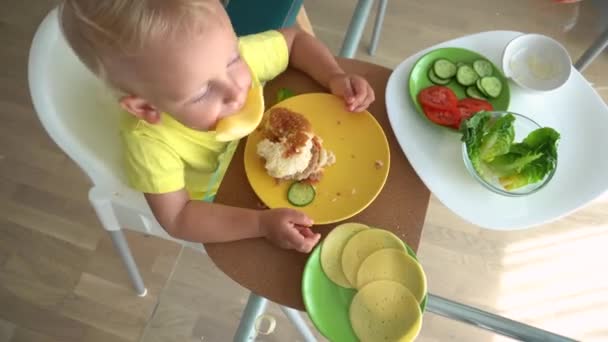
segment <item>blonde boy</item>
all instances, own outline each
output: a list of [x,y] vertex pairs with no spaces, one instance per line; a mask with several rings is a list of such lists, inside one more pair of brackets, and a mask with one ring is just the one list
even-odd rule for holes
[[321,237],[311,231],[312,220],[301,212],[289,209],[252,210],[210,203],[201,199],[213,197],[217,187],[210,186],[226,169],[236,144],[215,141],[213,129],[220,119],[235,113],[242,107],[252,82],[265,82],[275,77],[289,66],[305,72],[336,95],[344,98],[346,106],[352,111],[363,111],[374,99],[373,90],[363,78],[344,73],[329,51],[316,38],[294,29],[286,29],[237,38],[225,11],[218,0],[66,0],[61,7],[61,26],[69,44],[87,67],[123,95],[118,100],[127,113],[121,130],[124,143],[126,170],[131,186],[144,194],[156,218],[168,233],[177,238],[197,242],[219,242],[258,237],[265,237],[281,247],[308,253]]

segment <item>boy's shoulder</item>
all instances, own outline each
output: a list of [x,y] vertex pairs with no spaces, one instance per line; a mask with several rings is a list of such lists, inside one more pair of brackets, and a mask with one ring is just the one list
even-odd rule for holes
[[282,33],[276,30],[270,30],[265,32],[239,37],[239,48],[242,58],[249,66],[254,76],[261,82],[269,81],[285,70],[289,61],[289,50],[285,39]]

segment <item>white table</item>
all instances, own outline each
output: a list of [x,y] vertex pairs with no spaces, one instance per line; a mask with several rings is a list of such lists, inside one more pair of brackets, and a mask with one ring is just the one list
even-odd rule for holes
[[574,67],[567,83],[555,91],[544,93],[530,93],[510,82],[511,98],[509,110],[530,117],[544,126],[551,126],[561,133],[561,139],[558,151],[558,164],[554,178],[545,188],[529,196],[517,198],[505,197],[491,192],[479,184],[466,170],[462,160],[460,135],[432,124],[416,111],[409,96],[408,80],[410,71],[417,60],[427,52],[442,47],[460,47],[475,51],[485,56],[500,68],[503,50],[508,42],[522,33],[511,31],[490,31],[467,36],[436,45],[409,57],[396,68],[387,85],[386,102],[389,118],[399,144],[413,167],[426,185],[445,206],[464,219],[476,225],[489,229],[506,230],[522,229],[550,222],[566,215],[589,203],[608,189],[608,159],[603,154],[603,148],[608,145],[608,108],[597,93]]

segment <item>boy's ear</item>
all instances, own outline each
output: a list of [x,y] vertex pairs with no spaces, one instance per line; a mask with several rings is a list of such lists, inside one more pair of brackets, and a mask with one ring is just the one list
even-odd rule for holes
[[122,108],[129,112],[133,115],[151,124],[155,124],[159,122],[161,117],[160,111],[151,104],[144,99],[135,95],[127,95],[122,97],[119,101]]

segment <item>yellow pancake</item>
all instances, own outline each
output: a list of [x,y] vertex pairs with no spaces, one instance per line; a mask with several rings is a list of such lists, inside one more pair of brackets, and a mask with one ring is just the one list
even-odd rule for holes
[[417,261],[404,251],[400,249],[383,249],[373,253],[362,262],[357,273],[357,288],[360,289],[371,282],[381,280],[389,280],[398,282],[405,286],[414,296],[420,304],[426,292],[426,278],[423,270],[421,266]]
[[419,304],[409,290],[400,283],[392,281],[382,280],[370,283],[359,290],[354,297],[349,310],[351,325],[358,338],[363,342],[394,341],[413,341],[418,335],[422,325],[422,315]]
[[351,288],[351,285],[344,275],[341,260],[343,249],[350,238],[362,230],[369,229],[369,227],[363,224],[357,223],[345,223],[334,228],[327,236],[323,242],[321,248],[320,260],[322,268],[328,278],[338,285],[347,288]]
[[241,110],[237,113],[226,117],[220,120],[216,127],[216,139],[219,141],[230,141],[242,138],[254,131],[261,122],[264,112],[264,103],[263,90],[262,86],[258,84],[254,84],[249,90],[246,101]]
[[362,231],[353,236],[347,243],[343,250],[341,263],[344,274],[352,287],[356,287],[357,281],[357,273],[362,262],[371,254],[378,250],[386,248],[393,248],[406,250],[402,241],[395,235],[388,231],[380,229],[372,229]]

